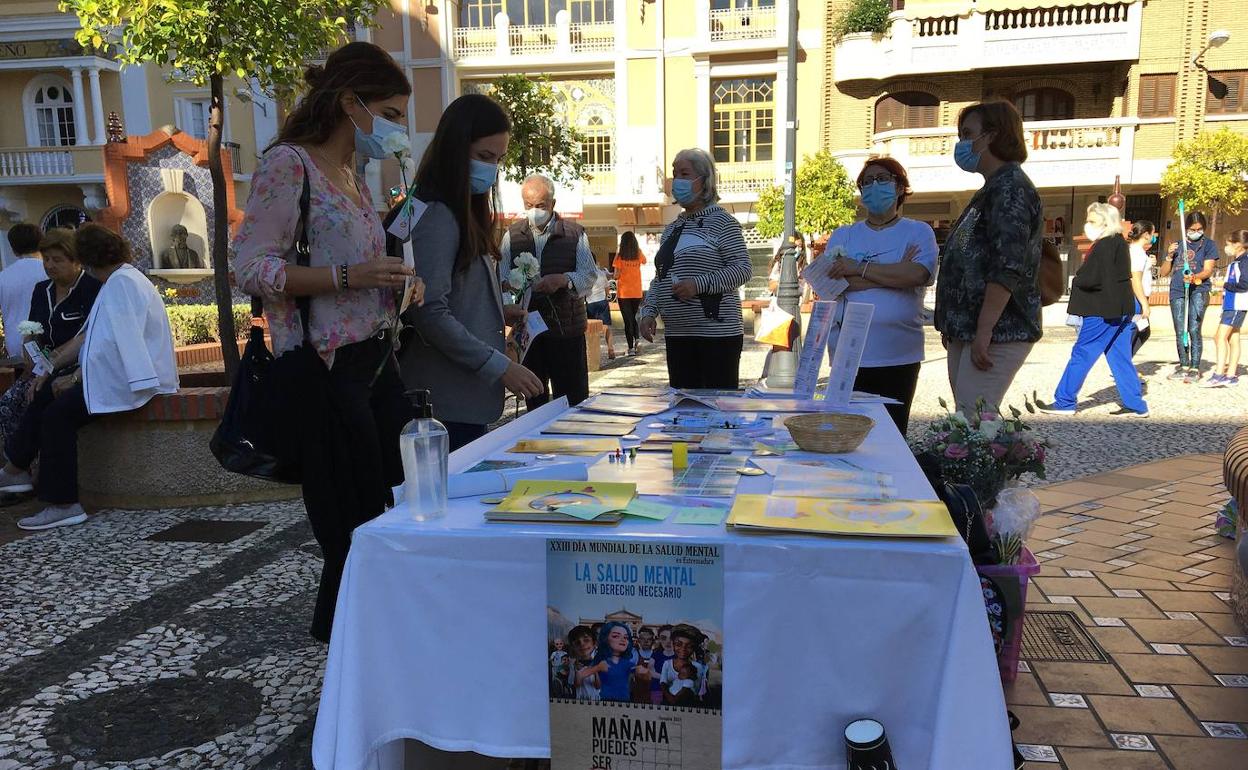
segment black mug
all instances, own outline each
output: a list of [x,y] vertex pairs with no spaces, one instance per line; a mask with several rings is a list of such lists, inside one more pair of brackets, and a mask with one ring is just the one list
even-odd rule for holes
[[847,770],[897,770],[883,726],[879,722],[869,719],[861,719],[849,724],[844,731],[847,750]]

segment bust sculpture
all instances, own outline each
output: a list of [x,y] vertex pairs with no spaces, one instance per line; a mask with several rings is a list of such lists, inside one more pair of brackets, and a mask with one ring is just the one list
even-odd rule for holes
[[204,265],[199,253],[187,245],[188,231],[183,225],[177,224],[171,228],[172,243],[160,255],[160,263],[163,269],[203,269]]

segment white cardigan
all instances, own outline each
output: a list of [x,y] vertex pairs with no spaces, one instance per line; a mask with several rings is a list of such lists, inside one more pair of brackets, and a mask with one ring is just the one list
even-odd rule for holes
[[129,411],[142,407],[156,395],[177,393],[178,387],[177,369],[168,317],[162,299],[149,279],[132,265],[126,264],[114,271],[101,288],[88,318],[84,343],[80,356],[85,400],[89,414],[98,414]]

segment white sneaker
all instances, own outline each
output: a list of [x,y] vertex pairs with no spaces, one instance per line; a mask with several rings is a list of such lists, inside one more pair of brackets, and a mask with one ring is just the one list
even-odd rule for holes
[[33,481],[29,472],[19,472],[13,475],[0,468],[0,493],[18,493],[29,492],[33,490]]
[[49,506],[39,514],[19,520],[18,525],[22,530],[41,530],[84,523],[88,517],[86,513],[79,503],[74,503],[69,505],[59,506]]

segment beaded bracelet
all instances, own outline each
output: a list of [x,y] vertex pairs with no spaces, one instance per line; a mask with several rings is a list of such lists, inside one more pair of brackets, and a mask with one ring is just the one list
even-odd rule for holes
[[344,291],[349,289],[349,278],[348,265],[344,264],[339,266],[340,274],[340,280],[341,286]]

